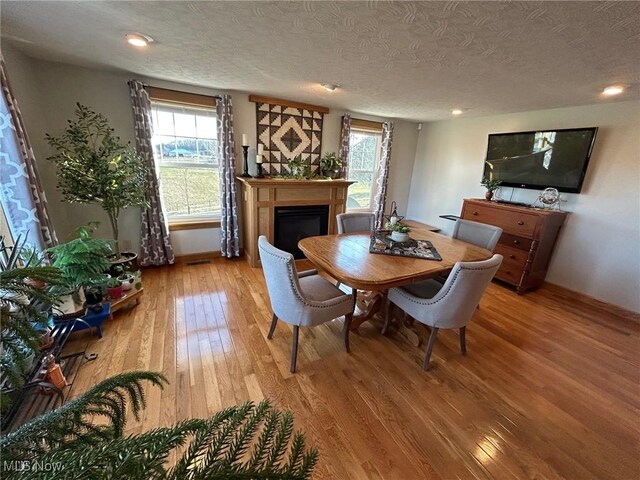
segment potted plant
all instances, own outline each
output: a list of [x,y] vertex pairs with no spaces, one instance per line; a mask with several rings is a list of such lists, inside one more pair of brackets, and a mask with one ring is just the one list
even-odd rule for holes
[[132,289],[133,289],[134,285],[135,278],[133,273],[131,272],[123,272],[120,276],[116,277],[120,280],[122,284],[123,291],[128,291]]
[[288,166],[291,173],[290,178],[302,180],[309,179],[314,177],[313,168],[312,168],[310,159],[306,160],[306,161],[301,158],[301,156],[298,156],[288,161]]
[[109,125],[107,118],[78,103],[75,112],[76,120],[69,120],[67,127],[60,136],[56,137],[46,134],[46,140],[57,152],[48,158],[56,164],[58,171],[58,187],[66,201],[73,203],[99,204],[109,217],[115,243],[116,262],[130,262],[138,256],[131,252],[121,252],[118,243],[119,238],[118,219],[122,210],[128,207],[142,207],[148,205],[146,198],[147,189],[146,178],[148,170],[141,156],[138,155],[130,144],[124,144]]
[[134,280],[133,285],[136,291],[142,289],[142,274],[140,270],[136,270],[138,271],[133,272]]
[[494,192],[496,190],[500,187],[502,181],[498,179],[493,179],[486,177],[484,177],[481,182],[481,185],[485,187],[487,191],[485,195],[485,199],[489,201],[493,198]]
[[122,281],[117,278],[110,278],[107,283],[107,290],[108,294],[111,299],[118,299],[122,297],[124,293],[123,290]]
[[304,165],[301,157],[299,156],[293,158],[288,161],[289,170],[290,170],[291,177],[300,179],[304,178]]
[[410,240],[409,234],[411,230],[409,227],[400,222],[393,223],[389,221],[386,225],[387,230],[391,230],[391,239],[396,242],[406,242]]
[[[52,265],[62,271],[66,286],[66,291],[60,293],[73,296],[74,304],[79,301],[78,296],[83,295],[81,287],[89,287],[90,296],[87,300],[88,305],[95,305],[101,302],[101,286],[105,281],[104,272],[112,266],[108,257],[112,254],[111,241],[93,238],[93,233],[98,225],[97,221],[75,229],[76,237],[66,243],[52,247],[47,250],[53,260]],[[67,299],[67,306],[60,309],[65,313],[72,313],[68,311],[71,307]]]
[[336,156],[335,152],[329,152],[322,157],[320,161],[320,167],[322,175],[326,177],[334,179],[339,178],[340,172],[341,167],[342,169],[342,163]]

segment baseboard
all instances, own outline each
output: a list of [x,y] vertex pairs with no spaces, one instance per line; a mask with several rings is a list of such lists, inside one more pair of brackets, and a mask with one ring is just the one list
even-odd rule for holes
[[[177,255],[175,257],[176,263],[185,263],[202,262],[212,260],[221,257],[221,251],[208,251],[206,252],[200,252],[191,254]],[[240,258],[244,257],[244,251],[242,247],[240,250]]]
[[221,257],[221,251],[210,251],[208,252],[201,252],[189,254],[179,255],[175,256],[176,263],[189,263],[210,260]]
[[594,307],[597,308],[603,309],[625,319],[640,323],[640,313],[635,312],[624,308],[620,306],[603,301],[582,293],[567,288],[556,284],[550,283],[545,281],[542,288],[565,296],[569,296]]

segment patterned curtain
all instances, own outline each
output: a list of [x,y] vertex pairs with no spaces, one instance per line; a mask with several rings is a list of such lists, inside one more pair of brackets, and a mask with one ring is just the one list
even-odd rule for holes
[[342,163],[341,174],[341,178],[346,179],[348,178],[349,168],[348,162],[349,154],[350,140],[351,120],[350,115],[346,114],[342,118],[342,126],[340,140],[340,144],[338,156],[339,159]]
[[219,157],[220,181],[221,209],[221,255],[225,257],[236,257],[240,255],[239,248],[239,233],[237,203],[236,198],[235,155],[232,99],[230,95],[223,95],[217,102]]
[[57,244],[57,238],[49,217],[46,198],[41,182],[35,157],[15,98],[9,85],[4,59],[0,54],[0,84],[2,91],[0,102],[0,196],[6,217],[13,236],[26,235],[27,241],[40,250]]
[[383,218],[385,208],[387,187],[390,163],[393,135],[393,122],[384,122],[382,134],[381,156],[376,175],[376,193],[374,199],[374,206],[375,228],[378,229],[382,228]]
[[151,107],[149,96],[142,83],[136,80],[129,81],[131,101],[133,110],[136,150],[141,155],[148,167],[147,182],[149,208],[143,208],[141,214],[141,253],[140,264],[144,266],[174,264],[175,258],[169,237],[168,228],[166,221],[166,216],[163,210],[158,174],[153,154],[152,139],[152,130]]

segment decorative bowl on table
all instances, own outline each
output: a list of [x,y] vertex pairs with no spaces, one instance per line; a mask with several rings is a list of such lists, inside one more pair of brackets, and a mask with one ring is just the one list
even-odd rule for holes
[[398,232],[396,231],[392,231],[390,236],[391,240],[395,241],[396,242],[408,242],[410,239],[409,233]]

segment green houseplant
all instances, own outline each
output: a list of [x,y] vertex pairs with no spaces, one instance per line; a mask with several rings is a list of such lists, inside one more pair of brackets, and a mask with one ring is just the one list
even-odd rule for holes
[[493,197],[495,189],[496,190],[501,186],[502,181],[498,179],[492,179],[484,176],[480,184],[485,187],[487,191],[485,195],[486,200],[491,200]]
[[315,175],[311,166],[311,160],[303,160],[301,156],[298,156],[288,161],[288,165],[290,172],[289,178],[297,179],[301,180],[313,178]]
[[341,167],[342,169],[342,163],[336,156],[335,152],[329,152],[322,157],[320,161],[320,168],[323,176],[331,178],[339,178],[340,172]]
[[[318,458],[317,449],[306,449],[304,434],[293,432],[293,417],[291,413],[278,411],[265,400],[257,405],[250,403],[225,409],[206,419],[188,419],[172,426],[159,428],[138,434],[124,435],[127,405],[137,420],[145,404],[143,381],[162,388],[167,380],[158,373],[133,371],[121,374],[99,383],[77,398],[39,417],[0,439],[4,465],[10,465],[14,462],[35,462],[58,467],[34,472],[7,471],[6,479],[23,478],[52,480],[78,478],[97,480],[119,478],[136,480],[159,479],[186,480],[244,479],[301,480],[309,478]],[[169,460],[171,453],[177,456],[173,466]],[[94,422],[99,417],[107,421]]]
[[[86,302],[93,305],[102,301],[101,294],[104,288],[105,273],[111,266],[111,262],[108,258],[113,252],[111,245],[112,241],[94,238],[93,233],[100,223],[92,222],[87,225],[79,227],[74,231],[75,237],[68,242],[52,247],[47,250],[51,257],[53,266],[59,268],[62,272],[67,291],[62,293],[77,295],[80,288],[85,287],[90,295]],[[64,313],[69,308],[63,309]]]
[[78,103],[75,112],[76,120],[69,120],[66,128],[58,138],[47,134],[46,139],[57,153],[47,158],[56,164],[58,171],[58,187],[66,201],[74,203],[99,204],[107,214],[112,229],[116,251],[120,256],[118,219],[122,210],[128,207],[141,207],[147,205],[146,196],[147,191],[146,182],[147,168],[142,158],[138,155],[130,144],[124,144],[109,125],[107,118]]
[[116,299],[123,297],[123,281],[119,278],[112,278],[107,281],[107,289],[110,299]]
[[12,402],[14,394],[18,393],[24,380],[22,374],[30,369],[42,339],[41,326],[47,322],[47,310],[59,300],[53,289],[64,285],[63,273],[55,267],[43,265],[40,256],[34,257],[35,251],[26,245],[26,238],[21,236],[17,238],[13,246],[5,245],[4,237],[0,236],[0,377],[9,379],[0,392],[0,410],[4,411]]
[[399,242],[405,242],[410,239],[409,234],[412,230],[407,226],[399,221],[395,223],[389,222],[386,223],[386,229],[391,231],[391,236],[392,240]]

